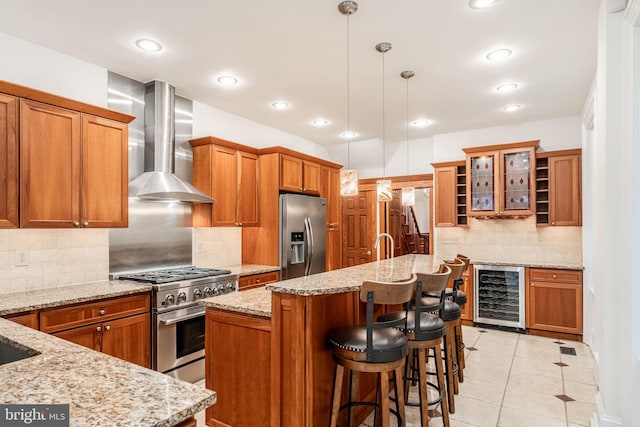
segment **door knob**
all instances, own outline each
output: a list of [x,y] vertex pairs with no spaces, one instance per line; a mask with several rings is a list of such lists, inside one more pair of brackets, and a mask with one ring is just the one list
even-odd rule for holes
[[369,256],[371,256],[371,251],[366,251],[364,254],[364,255]]

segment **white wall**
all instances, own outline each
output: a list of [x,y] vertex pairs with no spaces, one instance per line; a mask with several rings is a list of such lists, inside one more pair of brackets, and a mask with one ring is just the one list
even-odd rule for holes
[[257,148],[273,146],[282,146],[314,156],[328,160],[332,160],[330,155],[324,147],[311,141],[288,133],[206,105],[194,100],[193,107],[193,137],[214,136]]
[[16,38],[0,32],[0,51],[4,57],[0,64],[0,79],[25,86],[99,106],[106,107],[107,103],[107,70],[92,64]]
[[538,151],[548,151],[573,148],[579,148],[581,144],[581,116],[576,116],[559,118],[501,126],[437,135],[433,139],[433,156],[434,162],[465,160],[465,154],[461,149],[470,147],[492,145],[532,140],[540,140]]
[[[332,145],[327,148],[329,153],[334,161],[345,166],[349,163],[351,169],[358,169],[359,178],[375,178],[385,176],[396,176],[432,173],[433,169],[431,165],[433,157],[433,138],[410,139],[408,145],[406,141],[385,141],[385,164],[383,170],[383,143],[381,139],[373,139],[349,143],[349,156],[350,160],[348,163],[347,147],[346,143]],[[409,148],[409,154],[407,162],[407,144]]]
[[629,0],[626,12],[610,13],[606,10],[610,3],[603,0],[599,16],[598,61],[595,96],[593,139],[585,138],[585,149],[590,160],[585,165],[584,175],[591,177],[588,189],[593,211],[585,233],[593,236],[584,248],[588,258],[596,261],[585,270],[594,294],[593,307],[600,322],[593,322],[593,348],[597,352],[599,390],[596,396],[597,413],[591,421],[594,426],[640,426],[640,316],[638,308],[640,304],[640,226],[637,220],[637,213],[640,206],[640,97],[640,0]]

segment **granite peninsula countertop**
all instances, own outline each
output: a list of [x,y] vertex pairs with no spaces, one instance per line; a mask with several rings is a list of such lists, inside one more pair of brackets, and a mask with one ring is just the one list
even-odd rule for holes
[[244,291],[231,293],[204,299],[198,302],[208,308],[213,308],[263,317],[271,317],[272,312],[271,305],[271,291],[267,290],[263,287],[251,289]]
[[167,427],[183,421],[216,402],[217,396],[215,392],[92,350],[0,318],[0,341],[35,350],[41,354],[0,366],[0,401],[4,404],[70,404],[70,426],[128,426],[145,427],[150,426]]
[[113,297],[147,292],[151,291],[151,286],[131,281],[121,280],[106,280],[102,281],[48,288],[2,294],[0,300],[0,316],[4,316],[17,313],[79,303]]

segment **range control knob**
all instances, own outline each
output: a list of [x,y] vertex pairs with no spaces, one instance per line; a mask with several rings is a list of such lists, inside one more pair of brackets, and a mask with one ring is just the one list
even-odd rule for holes
[[198,299],[203,297],[202,291],[201,290],[196,288],[193,292],[193,295],[194,299]]
[[218,286],[217,284],[216,290],[217,290],[219,294],[224,294],[225,292],[225,288],[223,284],[219,284]]
[[234,292],[235,290],[235,284],[231,282],[230,282],[226,284],[227,292]]
[[205,287],[204,289],[204,293],[206,297],[210,297],[214,295],[214,292],[212,288],[210,287]]
[[178,303],[183,302],[185,302],[187,298],[187,296],[185,292],[179,292],[177,297]]
[[214,287],[212,291],[214,296],[216,296],[220,294],[220,289],[219,291],[218,287]]
[[173,294],[168,294],[165,298],[164,305],[171,305],[175,303],[175,298]]

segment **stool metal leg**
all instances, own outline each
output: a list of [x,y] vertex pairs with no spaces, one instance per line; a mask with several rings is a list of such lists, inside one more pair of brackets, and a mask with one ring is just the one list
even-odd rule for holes
[[421,422],[422,426],[428,426],[428,422],[429,418],[428,414],[428,410],[427,379],[425,350],[421,348],[418,352],[419,376],[419,390],[420,402]]

